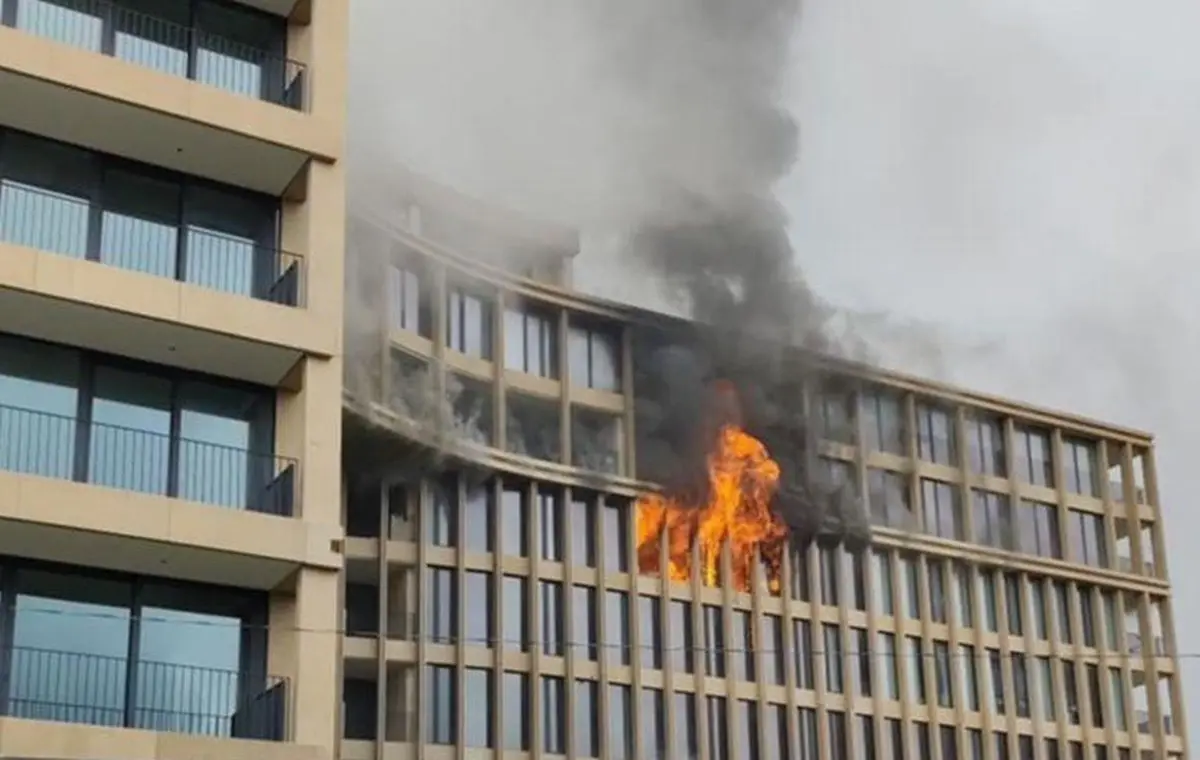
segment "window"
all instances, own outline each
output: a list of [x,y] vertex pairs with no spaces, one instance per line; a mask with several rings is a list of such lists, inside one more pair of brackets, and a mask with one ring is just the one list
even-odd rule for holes
[[599,707],[597,681],[577,680],[574,684],[574,713],[572,725],[574,734],[574,754],[578,757],[598,757],[600,744]]
[[493,618],[492,577],[490,573],[473,571],[467,571],[464,576],[464,613],[463,640],[465,645],[477,647],[490,647],[493,637],[491,626]]
[[503,625],[503,647],[511,651],[529,651],[529,641],[527,620],[528,606],[528,579],[520,576],[504,576],[502,585],[503,603],[502,609]]
[[756,702],[749,700],[737,700],[738,714],[737,746],[733,753],[733,758],[760,758],[758,735],[758,707]]
[[1099,567],[1108,567],[1108,556],[1104,526],[1104,519],[1102,515],[1073,509],[1068,511],[1068,531],[1072,560]]
[[1023,500],[1018,510],[1018,523],[1020,547],[1022,551],[1044,557],[1061,559],[1063,555],[1059,531],[1058,513],[1055,505]]
[[541,676],[542,692],[542,746],[544,751],[551,754],[567,754],[566,730],[566,705],[564,681],[561,677]]
[[620,340],[612,333],[595,326],[589,326],[581,323],[577,324],[572,316],[568,347],[571,384],[603,391],[619,392],[621,388]]
[[808,560],[808,555],[804,549],[791,549],[791,560],[790,565],[791,569],[790,588],[792,598],[806,603],[810,601],[810,576]]
[[572,626],[571,639],[578,657],[582,657],[590,661],[596,661],[598,656],[596,594],[596,587],[577,585],[573,587],[572,610]]
[[1126,714],[1124,681],[1120,667],[1109,667],[1111,707],[1112,706],[1115,729],[1123,732],[1128,730],[1128,723]]
[[426,739],[429,743],[449,745],[456,743],[457,711],[456,682],[454,668],[450,666],[429,666],[427,678],[428,696],[426,702],[426,713],[428,721],[426,732]]
[[[523,557],[528,556],[527,528],[530,511],[527,501],[527,490],[523,487],[516,489],[506,486],[501,495],[500,524],[500,552],[506,556]],[[486,489],[491,493],[491,488]]]
[[823,624],[825,685],[828,692],[841,694],[844,690],[844,684],[842,666],[844,658],[840,627],[835,624]]
[[785,674],[786,663],[783,645],[783,631],[781,618],[776,615],[763,615],[763,660],[769,682],[778,685],[783,685],[786,679]]
[[606,752],[608,758],[615,760],[625,760],[634,757],[632,704],[630,687],[622,684],[609,684],[608,689],[608,732]]
[[605,613],[605,639],[607,658],[610,663],[617,665],[629,665],[631,652],[629,596],[624,591],[606,590],[605,595],[606,608]]
[[898,668],[895,635],[890,633],[878,632],[879,653],[879,661],[884,684],[884,697],[895,701],[900,699]]
[[857,755],[865,760],[875,760],[876,756],[874,728],[874,720],[872,716],[868,715],[857,715],[859,729],[857,741],[858,745],[861,749]]
[[712,760],[730,760],[728,741],[729,737],[726,701],[725,697],[709,696],[706,699],[708,738],[708,744]]
[[900,564],[904,582],[903,593],[903,601],[907,617],[914,619],[920,619],[920,570],[919,561],[914,555],[900,555]]
[[1055,682],[1054,662],[1048,657],[1037,657],[1037,664],[1040,675],[1040,683],[1039,692],[1043,718],[1048,721],[1056,721]]
[[998,597],[996,587],[995,572],[989,569],[987,570],[980,568],[979,573],[981,592],[981,601],[986,630],[995,633],[999,631]]
[[1045,588],[1044,581],[1040,578],[1030,578],[1028,586],[1034,623],[1034,633],[1037,638],[1044,641],[1049,639],[1049,627],[1046,609]]
[[[7,585],[0,623],[9,637],[0,652],[0,669],[5,672],[7,714],[13,717],[276,741],[284,741],[282,708],[287,698],[285,683],[267,674],[267,598],[261,593],[45,564],[33,566],[14,561],[0,568]],[[268,709],[248,721],[247,713],[234,718],[243,698],[257,701]]]
[[1081,725],[1081,720],[1077,677],[1074,663],[1067,660],[1062,660],[1062,672],[1063,686],[1067,716],[1071,725]]
[[975,473],[1000,477],[1007,477],[1007,468],[1004,438],[1004,426],[1001,420],[973,414],[967,420],[970,466]]
[[491,299],[461,286],[450,286],[447,295],[446,320],[446,346],[462,354],[488,361],[492,360],[493,350],[493,304]]
[[869,632],[865,629],[853,629],[852,634],[854,662],[854,669],[856,684],[856,692],[858,696],[868,697],[872,695],[872,653],[870,647]]
[[530,723],[528,711],[530,703],[528,674],[516,672],[505,672],[502,677],[501,698],[498,705],[502,711],[503,748],[507,750],[526,751],[530,749]]
[[766,706],[764,716],[765,720],[764,733],[766,740],[766,752],[764,753],[766,760],[789,760],[792,756],[790,750],[790,741],[787,720],[786,705],[771,704]]
[[1022,585],[1020,576],[1014,573],[1004,573],[1006,607],[1008,630],[1011,636],[1022,636],[1024,632],[1023,619],[1022,613],[1023,609],[1021,590]]
[[639,707],[641,728],[640,757],[650,760],[659,760],[665,757],[666,749],[666,727],[664,698],[662,690],[647,688],[643,688]]
[[1053,466],[1050,447],[1050,437],[1047,432],[1023,426],[1016,426],[1015,431],[1017,446],[1016,454],[1017,474],[1024,482],[1045,487],[1053,487],[1055,483],[1053,475]]
[[[491,552],[493,548],[493,539],[496,511],[494,486],[490,483],[480,487],[473,487],[468,489],[462,511],[463,542],[466,549],[477,552]],[[503,503],[506,519],[509,515],[510,503],[506,497]],[[519,514],[516,519],[521,520]]]
[[705,674],[712,677],[725,678],[725,653],[724,632],[722,624],[721,607],[713,605],[703,605],[703,614],[705,641]]
[[846,444],[854,444],[854,406],[852,394],[837,386],[836,381],[830,381],[817,392],[815,401],[818,413],[819,433],[825,439],[834,442]]
[[806,620],[793,620],[793,633],[794,639],[793,650],[796,661],[797,683],[798,688],[809,690],[814,689],[814,657],[811,624]]
[[674,707],[675,727],[673,739],[675,752],[687,757],[697,757],[699,752],[696,707],[694,694],[683,692],[674,694]]
[[562,498],[561,493],[554,490],[539,487],[537,492],[538,510],[538,531],[540,555],[542,559],[559,562],[563,560],[563,543]]
[[179,371],[8,336],[0,335],[0,468],[8,470],[190,500],[218,506],[290,516],[294,505],[295,464],[273,455],[275,392],[244,385],[214,381]]
[[836,548],[828,547],[819,547],[818,556],[820,576],[821,598],[822,604],[836,607],[839,603],[839,588],[840,584],[839,569],[840,550]]
[[639,596],[639,623],[640,629],[641,663],[643,667],[657,670],[662,668],[662,655],[663,645],[660,602],[656,596]]
[[907,636],[905,640],[906,648],[905,658],[908,669],[907,677],[909,686],[909,697],[919,704],[926,704],[927,698],[927,693],[925,675],[925,657],[921,639],[915,636]]
[[974,627],[975,623],[973,596],[973,581],[971,568],[965,564],[955,563],[954,568],[956,595],[957,620],[963,627],[968,628]]
[[280,207],[277,199],[70,146],[21,133],[0,130],[0,240],[221,291],[292,306],[300,304],[300,258],[279,252],[277,220]]
[[[969,749],[969,758],[966,760],[984,760],[983,734],[981,730],[977,729],[967,729],[967,736]],[[998,759],[1003,760],[1003,758]]]
[[1060,642],[1069,644],[1073,643],[1073,633],[1070,620],[1070,589],[1064,582],[1054,582],[1053,586],[1057,611],[1057,634]]
[[1091,725],[1097,728],[1105,727],[1103,704],[1102,684],[1098,666],[1088,662],[1085,666],[1085,677],[1088,691]]
[[876,612],[889,616],[894,615],[894,602],[893,598],[894,586],[890,553],[885,550],[872,550],[872,567],[874,571],[873,595]]
[[927,558],[926,563],[927,568],[930,603],[930,616],[932,621],[938,623],[945,623],[947,619],[946,608],[945,567],[942,561]]
[[1003,663],[1000,650],[988,649],[987,654],[989,669],[988,673],[992,689],[993,701],[993,709],[996,714],[1004,714],[1006,710],[1006,698],[1003,673]]
[[[957,737],[957,733],[954,726],[946,725],[941,725],[939,731],[939,738],[941,746],[941,756],[947,760],[955,760],[958,758]],[[1032,760],[1032,757],[1027,759]]]
[[468,747],[488,748],[493,746],[492,725],[491,717],[493,713],[492,698],[492,681],[493,671],[474,668],[466,668],[463,673],[463,693],[471,695],[470,699],[464,701],[465,713],[463,724],[463,744]]
[[629,507],[626,501],[615,499],[605,499],[602,510],[604,535],[604,568],[608,573],[617,572],[624,573],[629,571]]
[[451,569],[432,567],[428,571],[428,601],[425,618],[428,622],[431,643],[439,644],[449,644],[454,642],[457,630],[457,590],[455,580],[455,571]]
[[518,307],[510,306],[505,309],[504,341],[506,369],[555,380],[558,376],[558,319],[555,313],[528,302]]
[[578,492],[572,491],[570,539],[571,564],[578,566],[596,567],[596,552],[596,509],[594,497],[579,497]]
[[921,484],[925,530],[940,537],[950,539],[961,539],[962,535],[957,488],[951,484],[922,478]]
[[971,490],[974,527],[974,541],[983,545],[1009,550],[1015,547],[1015,534],[1012,516],[1011,503],[1007,495],[976,489]]
[[867,471],[868,498],[872,518],[877,524],[893,527],[906,527],[911,525],[912,513],[910,504],[909,477],[900,473],[872,468]]
[[952,466],[956,464],[956,448],[955,421],[954,412],[923,403],[917,405],[918,444],[919,455],[921,459],[943,465]]
[[1063,452],[1066,489],[1071,492],[1095,497],[1099,497],[1099,485],[1097,481],[1098,468],[1096,447],[1093,442],[1072,438],[1068,438],[1063,440]]
[[426,281],[419,266],[406,262],[402,264],[393,264],[387,268],[387,295],[388,323],[391,328],[415,333],[426,338],[430,337],[432,330],[432,315],[429,305]]
[[829,760],[848,760],[848,738],[846,728],[846,719],[845,712],[830,710],[827,712],[829,735]]
[[541,627],[541,634],[543,653],[548,656],[561,657],[564,653],[563,647],[564,641],[564,619],[565,613],[562,583],[550,581],[539,581],[541,605],[539,618]]
[[1094,587],[1079,584],[1077,589],[1083,646],[1094,648],[1097,646],[1097,637],[1095,621],[1095,613],[1093,601]]
[[862,394],[861,412],[868,451],[879,451],[902,456],[906,454],[907,446],[907,438],[904,406],[901,398],[882,390],[875,390]]
[[913,730],[913,744],[915,751],[917,757],[923,760],[933,757],[932,753],[931,740],[928,723],[915,722],[912,724]]
[[689,602],[678,600],[670,600],[669,605],[669,622],[668,630],[671,636],[670,649],[670,666],[677,671],[685,673],[692,673],[694,668],[693,661],[696,645],[693,626],[691,607]]
[[941,641],[934,641],[934,653],[935,676],[937,691],[937,702],[940,707],[953,708],[953,695],[951,679],[951,666],[949,648],[948,643]]
[[733,672],[731,676],[734,680],[745,680],[752,681],[756,680],[755,665],[755,648],[752,634],[750,613],[742,610],[734,610],[732,615],[734,641],[740,644],[730,652],[730,660]]
[[905,760],[906,755],[902,721],[898,719],[885,718],[884,741],[884,746],[888,748],[890,752],[885,751],[881,757],[887,760]]
[[960,672],[962,679],[961,690],[966,699],[967,709],[977,713],[980,709],[980,700],[976,656],[974,646],[959,644],[959,660],[961,664]]
[[864,611],[867,609],[867,602],[865,558],[865,553],[860,551],[849,552],[845,554],[847,561],[851,585],[853,609]]
[[1017,717],[1027,718],[1031,716],[1030,694],[1028,672],[1026,654],[1014,651],[1011,655],[1012,677],[1014,688],[1014,696],[1016,703]]

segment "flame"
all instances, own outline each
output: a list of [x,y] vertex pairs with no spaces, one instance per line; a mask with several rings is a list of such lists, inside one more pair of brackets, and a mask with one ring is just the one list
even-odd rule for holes
[[756,556],[762,558],[769,590],[778,594],[781,562],[788,533],[787,527],[770,507],[780,479],[780,467],[770,456],[764,444],[735,424],[726,424],[720,428],[716,444],[707,459],[709,490],[707,504],[690,503],[660,494],[645,495],[637,501],[637,539],[639,568],[644,574],[657,575],[660,569],[660,548],[665,537],[668,578],[684,582],[691,578],[693,544],[697,547],[702,581],[707,585],[717,586],[723,546],[728,542],[731,559],[731,584],[738,590],[749,591],[754,577]]

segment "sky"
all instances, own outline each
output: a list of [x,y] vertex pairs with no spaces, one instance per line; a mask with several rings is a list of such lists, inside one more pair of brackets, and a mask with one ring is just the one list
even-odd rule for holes
[[[1200,604],[1192,604],[1185,582],[1200,566],[1187,538],[1200,524],[1187,499],[1187,475],[1200,451],[1200,438],[1188,401],[1200,374],[1200,312],[1192,295],[1200,286],[1200,52],[1194,41],[1200,5],[1190,1],[1066,0],[804,0],[779,98],[799,123],[799,157],[775,189],[789,217],[796,258],[814,292],[837,307],[870,316],[880,360],[895,368],[1155,432],[1179,649],[1200,653]],[[550,219],[603,224],[651,201],[653,189],[628,177],[628,166],[640,163],[699,186],[711,181],[736,153],[721,154],[720,131],[691,129],[697,123],[720,123],[720,114],[696,109],[671,125],[679,141],[655,144],[637,125],[666,118],[599,73],[612,64],[615,48],[598,43],[597,29],[611,32],[619,9],[641,8],[638,21],[669,49],[698,52],[670,25],[680,3],[608,3],[609,17],[560,0],[521,0],[485,5],[465,0],[362,0],[352,4],[351,177],[362,192],[363,164],[402,163],[475,193]],[[654,285],[620,260],[620,239],[600,236],[585,248],[576,272],[580,288],[641,303],[656,299]],[[1185,697],[1200,692],[1200,660],[1183,661]]]

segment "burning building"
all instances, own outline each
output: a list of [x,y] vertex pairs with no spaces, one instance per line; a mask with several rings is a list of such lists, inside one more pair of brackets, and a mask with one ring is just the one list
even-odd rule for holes
[[1141,433],[776,346],[777,370],[757,377],[733,360],[715,330],[579,295],[569,289],[571,236],[506,224],[475,237],[533,254],[486,261],[465,241],[440,236],[463,221],[435,220],[414,196],[406,223],[392,227],[364,217],[352,221],[347,286],[363,312],[349,317],[345,413],[346,614],[343,757],[422,757],[503,750],[507,756],[629,758],[942,758],[1183,756],[1184,732],[1151,439]]

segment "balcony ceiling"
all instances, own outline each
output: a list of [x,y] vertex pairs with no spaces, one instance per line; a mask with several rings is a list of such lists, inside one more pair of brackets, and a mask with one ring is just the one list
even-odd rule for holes
[[0,103],[20,105],[0,109],[0,124],[99,151],[278,196],[306,164],[307,157],[303,152],[108,98],[0,69]]
[[7,288],[0,288],[0,323],[7,332],[57,343],[76,346],[144,361],[198,371],[268,386],[276,386],[303,355],[295,348],[273,345],[90,305]]

